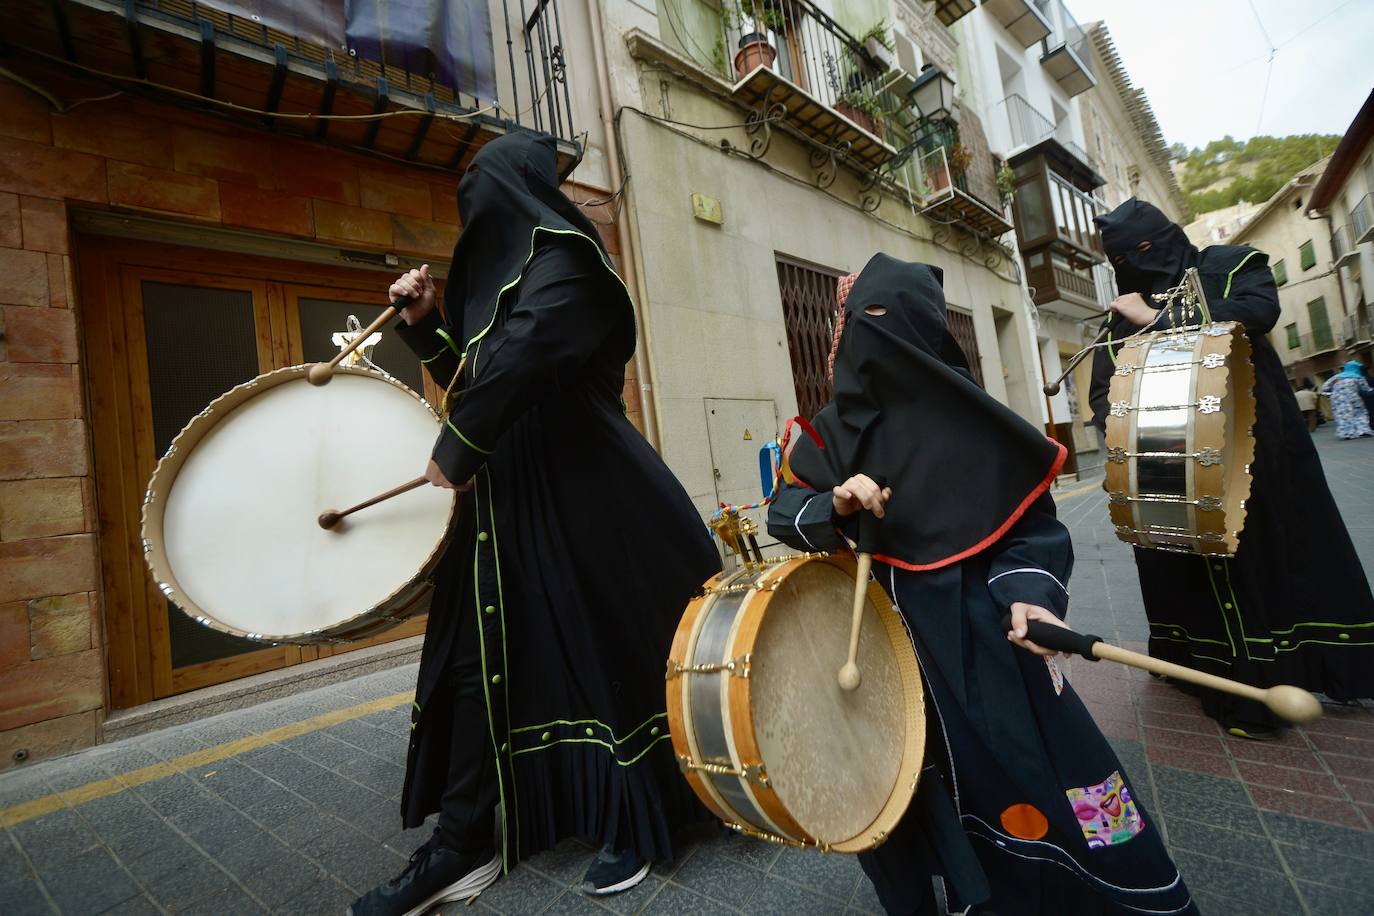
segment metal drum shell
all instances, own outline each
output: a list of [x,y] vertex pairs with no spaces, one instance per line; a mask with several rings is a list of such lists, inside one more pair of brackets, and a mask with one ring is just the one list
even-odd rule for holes
[[[1108,508],[1119,539],[1133,545],[1200,555],[1234,556],[1239,546],[1251,484],[1250,467],[1254,459],[1254,370],[1249,339],[1242,325],[1228,322],[1181,330],[1161,331],[1122,343],[1116,355],[1117,370],[1110,382],[1108,400],[1112,405],[1129,404],[1126,414],[1109,413],[1106,423],[1107,450],[1106,477],[1107,491],[1114,496]],[[1157,394],[1160,378],[1183,375],[1183,371],[1159,372],[1159,348],[1190,342],[1192,363],[1188,368],[1185,401],[1187,407],[1186,440],[1180,443],[1178,469],[1182,502],[1172,505],[1142,498],[1141,466],[1142,436],[1142,401],[1150,401],[1148,386]],[[1181,519],[1179,534],[1170,536],[1158,523],[1159,509],[1151,510],[1152,501]],[[1209,397],[1217,399],[1221,409],[1207,414],[1196,407]],[[1207,448],[1220,454],[1220,462],[1203,462],[1193,458]],[[1217,500],[1218,509],[1202,509],[1204,500]],[[1212,368],[1202,363],[1210,357],[1221,364]]]
[[[457,503],[454,499],[445,526],[445,532],[409,578],[378,603],[333,625],[306,632],[268,634],[246,631],[224,623],[203,609],[180,587],[164,546],[162,513],[167,497],[182,467],[200,441],[211,432],[222,419],[263,392],[285,383],[303,379],[311,366],[301,365],[271,371],[237,386],[215,399],[180,431],[158,463],[149,482],[142,505],[141,540],[145,561],[160,591],[181,610],[201,624],[218,632],[267,644],[332,645],[372,637],[412,617],[427,612],[432,594],[434,574],[446,548]],[[362,366],[335,366],[334,374],[367,376],[391,385],[411,396],[435,417],[437,431],[438,419],[431,406],[402,382],[382,372]]]
[[[857,570],[853,558],[811,554],[722,573],[705,583],[705,593],[690,603],[677,629],[670,654],[666,687],[668,723],[674,750],[680,762],[711,759],[702,747],[723,747],[733,768],[766,767],[755,734],[750,678],[729,672],[681,673],[683,668],[739,660],[747,665],[768,612],[787,613],[773,604],[777,585],[806,563],[828,563],[852,579]],[[924,697],[918,662],[904,621],[880,586],[870,581],[869,597],[897,654],[905,705],[911,717],[904,739],[898,777],[884,806],[867,828],[840,842],[822,843],[797,821],[768,782],[684,767],[684,775],[699,798],[723,822],[742,833],[778,843],[842,852],[861,852],[881,844],[900,821],[914,795],[924,754]],[[717,609],[727,615],[714,625],[729,628],[724,642],[712,633],[711,644],[718,650],[703,654],[702,635],[708,620]],[[705,692],[692,683],[708,680]],[[720,698],[715,703],[697,702],[704,697]],[[723,690],[718,678],[728,679]]]

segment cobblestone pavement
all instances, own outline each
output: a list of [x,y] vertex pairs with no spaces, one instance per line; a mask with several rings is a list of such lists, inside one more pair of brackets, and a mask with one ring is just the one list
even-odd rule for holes
[[[414,666],[407,666],[0,775],[0,913],[340,914],[353,897],[400,870],[429,829],[400,832],[397,814]],[[1068,674],[1124,760],[1137,791],[1151,805],[1204,914],[1374,915],[1374,709],[1329,709],[1325,719],[1271,744],[1226,738],[1189,697],[1131,670],[1077,661]],[[523,864],[469,907],[449,906],[443,916],[473,913],[829,914],[878,912],[878,903],[852,857],[799,852],[706,831],[669,867],[657,868],[644,885],[621,897],[594,903],[573,890],[593,852],[573,841]],[[1146,628],[1131,555],[1110,531],[1101,490],[1087,483],[1060,494],[1061,515],[1072,531],[1078,556],[1071,621],[1079,628],[1142,649]],[[1374,558],[1374,441],[1337,442],[1327,426],[1316,435],[1328,474],[1367,569]]]

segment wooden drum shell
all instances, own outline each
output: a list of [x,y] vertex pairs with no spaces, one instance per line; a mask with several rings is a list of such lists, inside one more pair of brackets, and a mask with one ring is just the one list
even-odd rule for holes
[[[848,557],[809,556],[756,565],[718,575],[706,584],[706,593],[689,604],[675,636],[668,665],[667,710],[672,743],[690,786],[709,809],[735,830],[775,842],[846,852],[858,852],[878,846],[902,818],[916,789],[924,748],[924,709],[921,676],[909,632],[884,591],[875,583],[869,583],[870,612],[864,626],[889,643],[896,662],[888,683],[879,681],[877,671],[867,672],[875,680],[856,691],[890,692],[899,699],[903,727],[888,755],[898,760],[894,782],[864,827],[847,836],[823,836],[789,807],[768,775],[770,764],[776,768],[783,762],[765,760],[755,687],[761,635],[771,616],[792,613],[783,584],[808,564],[827,564],[847,579],[851,597],[856,564]],[[847,641],[836,640],[833,656],[818,664],[814,676],[838,692],[834,682],[847,650]],[[862,767],[869,749],[834,747],[834,752]],[[851,608],[842,600],[833,610],[846,633]],[[734,664],[735,671],[695,672],[681,669]],[[796,696],[797,704],[826,702],[823,689],[808,697]],[[705,761],[717,765],[714,770],[694,766]]]

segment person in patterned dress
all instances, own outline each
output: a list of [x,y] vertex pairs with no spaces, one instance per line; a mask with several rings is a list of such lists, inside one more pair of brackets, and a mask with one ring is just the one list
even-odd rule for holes
[[1352,439],[1374,435],[1363,395],[1374,394],[1374,390],[1365,380],[1362,363],[1353,360],[1346,363],[1343,371],[1333,376],[1323,384],[1321,392],[1330,399],[1336,423],[1338,439]]

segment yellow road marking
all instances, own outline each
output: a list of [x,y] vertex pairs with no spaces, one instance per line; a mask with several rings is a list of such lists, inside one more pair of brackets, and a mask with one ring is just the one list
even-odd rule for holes
[[1088,492],[1095,489],[1101,489],[1101,481],[1099,480],[1081,486],[1070,491],[1054,494],[1055,501],[1061,501],[1070,499]]
[[56,811],[119,793],[127,789],[200,767],[304,734],[412,702],[414,692],[407,691],[346,708],[325,713],[261,733],[188,753],[169,761],[162,762],[29,801],[0,810],[0,828],[7,828]]

